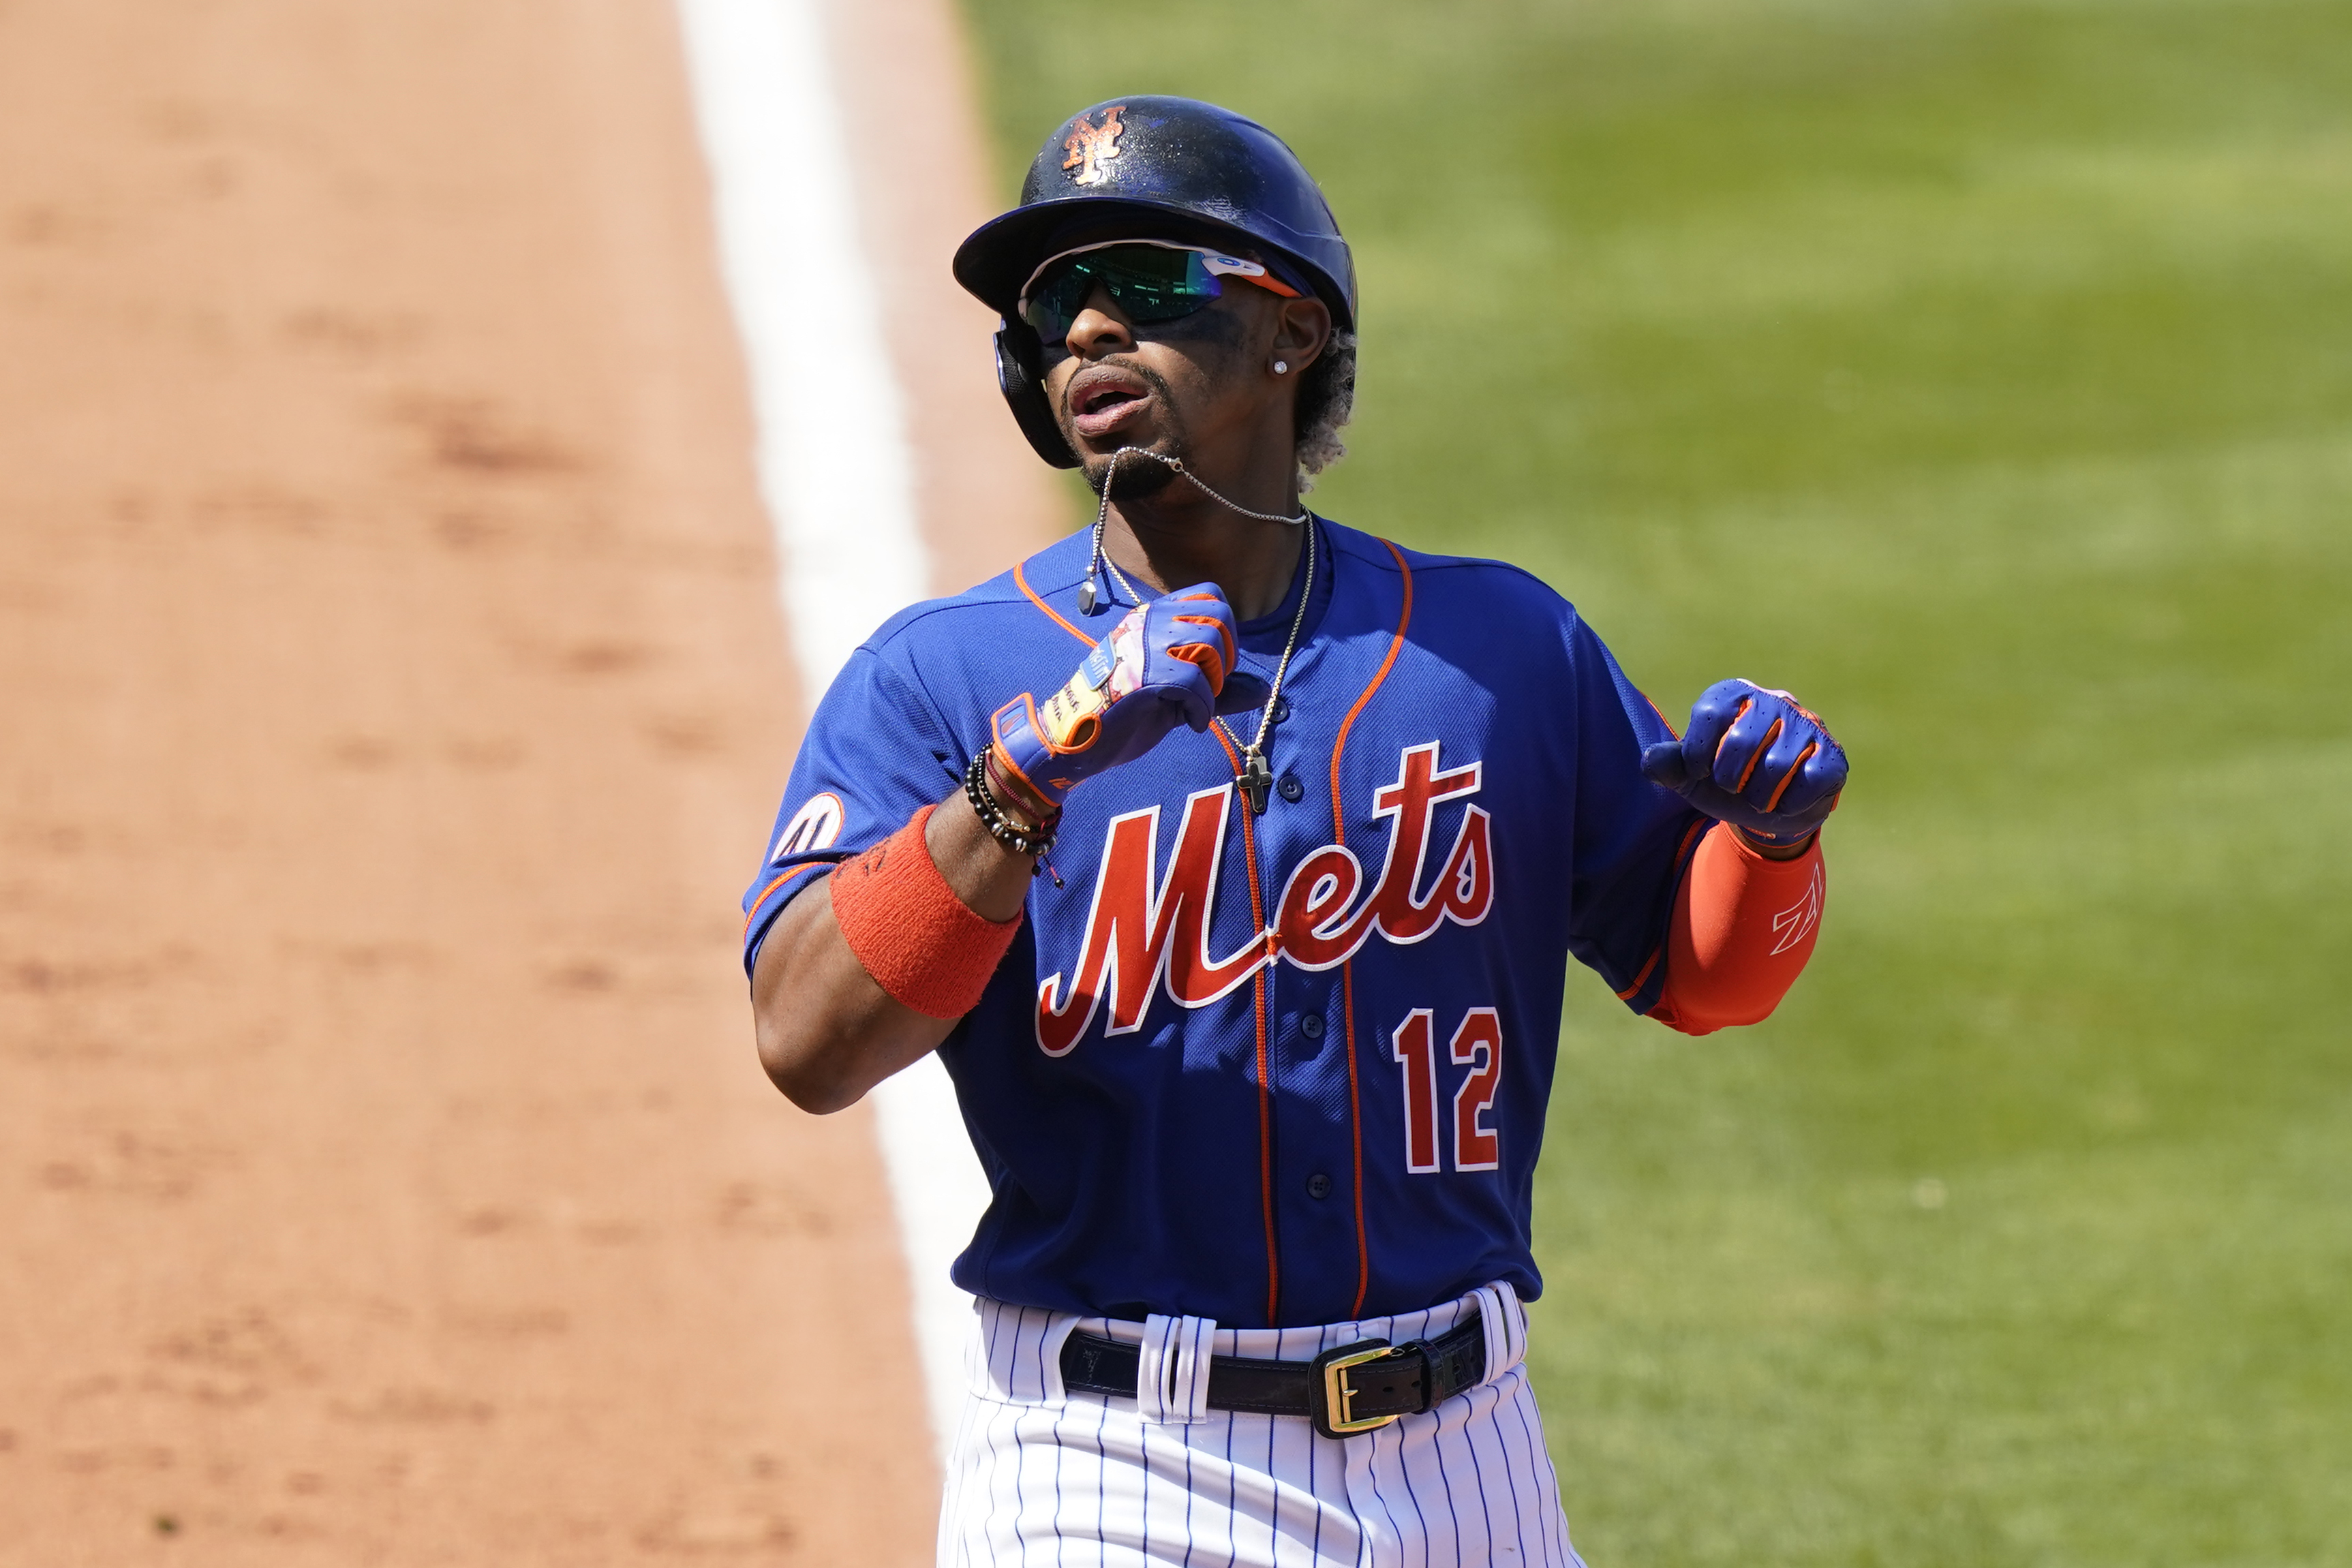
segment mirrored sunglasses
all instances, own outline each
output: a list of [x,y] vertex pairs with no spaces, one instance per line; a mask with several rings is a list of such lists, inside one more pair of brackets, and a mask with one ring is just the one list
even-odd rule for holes
[[1272,274],[1260,264],[1211,249],[1150,241],[1119,241],[1067,251],[1046,260],[1032,276],[1017,305],[1018,314],[1049,344],[1063,340],[1096,287],[1102,287],[1130,322],[1141,324],[1172,321],[1200,311],[1221,297],[1227,278],[1235,278],[1286,298],[1300,298],[1302,292]]

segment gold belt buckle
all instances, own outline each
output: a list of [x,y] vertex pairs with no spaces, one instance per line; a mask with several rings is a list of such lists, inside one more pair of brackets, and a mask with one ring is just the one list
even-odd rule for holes
[[1413,1347],[1396,1348],[1387,1341],[1364,1341],[1326,1352],[1315,1358],[1312,1368],[1320,1407],[1314,1412],[1316,1427],[1326,1436],[1342,1437],[1377,1429],[1402,1418],[1402,1411],[1358,1418],[1353,1416],[1351,1404],[1358,1391],[1351,1386],[1348,1374],[1357,1366],[1403,1354]]

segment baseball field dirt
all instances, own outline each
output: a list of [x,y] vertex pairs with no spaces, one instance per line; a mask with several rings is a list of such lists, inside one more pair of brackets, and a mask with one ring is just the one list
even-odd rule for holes
[[[0,28],[0,1563],[595,1563],[667,1559],[911,1563],[928,1556],[938,1486],[907,1326],[906,1281],[866,1113],[809,1119],[772,1092],[752,1059],[734,914],[791,756],[801,712],[750,455],[752,434],[670,9],[663,1],[411,0],[398,6],[235,0],[164,6],[7,0]],[[952,377],[912,388],[935,503],[945,474],[1012,474],[940,570],[976,577],[1039,483],[979,439],[985,359],[969,349]],[[931,7],[902,5],[901,89],[954,70],[954,35]],[[877,233],[954,227],[981,200],[884,192]],[[901,358],[960,308],[933,284],[898,319]],[[952,82],[925,112],[963,112]]]

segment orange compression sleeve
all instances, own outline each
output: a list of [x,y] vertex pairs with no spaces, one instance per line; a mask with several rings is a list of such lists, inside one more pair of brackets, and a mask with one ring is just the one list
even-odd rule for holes
[[1802,970],[1814,946],[1825,897],[1825,873],[1818,834],[1802,856],[1780,862],[1760,855],[1728,824],[1717,822],[1704,836],[1677,895],[1667,940],[1667,973],[1660,999],[1648,1016],[1689,1035],[1704,1035],[1721,1028],[1755,1023],[1769,1016]]
[[926,806],[898,833],[836,867],[829,880],[835,920],[848,946],[870,976],[891,997],[928,1017],[959,1019],[975,1006],[1022,923],[1020,915],[1003,924],[989,921],[965,905],[950,887],[930,855],[923,834],[934,807]]

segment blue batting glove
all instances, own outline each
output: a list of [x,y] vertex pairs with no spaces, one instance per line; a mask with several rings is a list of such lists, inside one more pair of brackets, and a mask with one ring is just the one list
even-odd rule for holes
[[1675,790],[1705,814],[1731,823],[1764,843],[1784,846],[1803,842],[1834,809],[1848,775],[1847,758],[1820,718],[1798,704],[1790,694],[1736,678],[1711,685],[1694,706],[1688,728],[1680,740],[1661,742],[1643,749],[1640,768],[1651,781]]
[[1057,810],[1070,790],[1086,779],[1147,753],[1179,724],[1202,732],[1219,713],[1241,712],[1265,700],[1265,685],[1238,671],[1234,614],[1214,584],[1202,584],[1160,596],[1130,611],[1090,653],[1066,685],[1042,706],[1028,693],[1005,705],[992,717],[993,737],[1003,760],[1045,802]]

